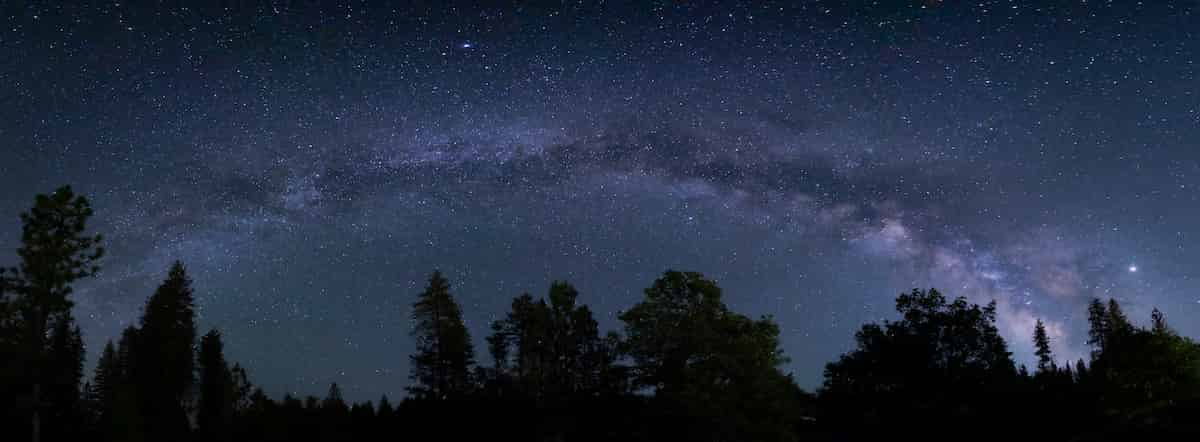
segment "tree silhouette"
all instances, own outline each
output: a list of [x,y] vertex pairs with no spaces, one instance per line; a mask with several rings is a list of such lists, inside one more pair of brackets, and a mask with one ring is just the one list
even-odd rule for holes
[[814,401],[778,368],[786,361],[779,344],[779,327],[769,318],[753,319],[728,309],[717,284],[698,273],[667,271],[646,290],[644,299],[618,315],[626,334],[602,333],[591,310],[579,302],[577,289],[565,282],[553,281],[544,299],[525,294],[514,299],[509,314],[494,323],[486,340],[492,366],[473,368],[474,353],[461,310],[441,272],[435,272],[413,306],[413,335],[417,341],[409,396],[394,407],[387,397],[348,405],[338,384],[332,383],[324,398],[286,395],[277,402],[252,385],[245,369],[224,359],[224,337],[214,329],[196,341],[191,281],[178,261],[146,303],[139,326],[129,326],[102,348],[90,382],[82,388],[84,341],[71,310],[71,283],[95,273],[99,238],[82,234],[91,212],[86,201],[66,188],[39,198],[23,219],[20,265],[0,270],[0,421],[6,436],[28,432],[44,440],[336,442],[393,438],[401,434],[410,439],[576,441],[627,440],[764,441],[865,439],[873,430],[888,438],[1006,440],[1036,427],[1038,438],[1072,440],[1194,439],[1200,432],[1200,345],[1175,331],[1156,307],[1146,327],[1133,324],[1118,301],[1093,299],[1087,306],[1090,359],[1056,365],[1045,323],[1038,319],[1033,330],[1037,372],[1031,377],[1023,364],[1018,371],[996,327],[996,303],[979,306],[960,298],[950,301],[935,290],[906,292],[895,299],[899,319],[866,324],[854,335],[856,347],[826,366],[819,401]]
[[[507,318],[492,323],[493,333],[487,339],[493,360],[492,376],[513,380],[523,395],[538,400],[559,400],[578,395],[615,394],[619,392],[619,384],[611,381],[612,365],[615,360],[615,345],[600,336],[598,325],[587,306],[577,305],[578,291],[566,282],[555,281],[551,285],[548,295],[549,303],[542,299],[535,300],[528,293],[515,298]],[[512,354],[514,361],[509,361],[511,348],[516,350]]]
[[194,382],[194,357],[195,333],[194,305],[191,282],[182,263],[176,261],[171,267],[166,278],[146,303],[135,343],[138,359],[133,365],[134,375],[138,385],[138,393],[143,405],[149,438],[161,440],[180,439],[188,432],[190,427],[185,411],[185,401]]
[[1004,392],[1012,390],[1017,379],[1017,372],[1005,342],[995,326],[996,316],[994,303],[984,307],[968,303],[963,297],[949,302],[936,290],[923,291],[914,289],[911,293],[899,295],[895,304],[901,320],[865,325],[856,335],[857,348],[826,366],[822,395],[830,413],[841,420],[842,425],[862,426],[863,420],[885,426],[898,425],[927,414],[953,416],[955,425],[967,425],[976,420],[1003,413]]
[[201,337],[198,354],[199,384],[199,406],[197,417],[200,440],[214,442],[230,440],[235,402],[235,387],[232,374],[224,358],[221,334],[216,330],[212,330]]
[[93,211],[87,198],[75,195],[70,186],[63,186],[48,195],[37,195],[30,210],[20,215],[22,226],[21,246],[17,250],[19,265],[0,271],[0,293],[12,293],[12,297],[6,300],[4,310],[17,314],[15,319],[22,326],[12,329],[23,334],[16,340],[22,350],[9,354],[9,362],[26,369],[20,376],[25,380],[16,384],[29,387],[27,406],[30,411],[31,435],[35,442],[41,440],[42,414],[47,403],[42,389],[46,386],[45,373],[56,371],[46,366],[54,356],[49,354],[46,340],[56,319],[68,314],[73,304],[69,298],[73,291],[72,283],[99,272],[98,262],[105,252],[100,246],[101,236],[85,234]]
[[695,272],[667,271],[647,289],[643,300],[618,317],[625,323],[625,347],[635,364],[636,378],[639,385],[653,389],[658,400],[676,413],[682,414],[689,424],[671,437],[679,439],[756,440],[786,440],[794,436],[791,429],[800,392],[790,377],[783,375],[777,368],[787,361],[779,347],[777,326],[768,318],[753,320],[729,310],[721,300],[721,290],[716,283]]
[[122,381],[122,374],[118,365],[117,353],[112,341],[108,340],[105,345],[95,368],[90,387],[87,393],[92,410],[93,430],[97,436],[106,439],[111,439],[113,428],[113,413],[116,403],[116,396],[119,386]]
[[412,334],[417,342],[417,353],[411,356],[411,379],[416,383],[408,389],[416,397],[428,399],[444,399],[461,397],[469,392],[471,384],[470,374],[474,359],[474,353],[469,333],[463,321],[461,309],[449,291],[449,283],[438,270],[431,275],[427,288],[419,296],[413,307],[412,317],[414,324]]
[[1045,326],[1041,319],[1037,319],[1035,326],[1033,339],[1035,346],[1035,354],[1038,359],[1037,370],[1039,374],[1056,371],[1057,367],[1053,360],[1052,353],[1050,347],[1050,341],[1046,331]]
[[58,424],[46,428],[45,439],[50,441],[61,440],[72,440],[81,436],[80,431],[86,422],[80,386],[83,375],[84,347],[81,331],[74,323],[73,318],[68,311],[55,317],[51,332],[46,370],[42,374],[42,384],[46,386],[45,395],[47,407],[47,420]]

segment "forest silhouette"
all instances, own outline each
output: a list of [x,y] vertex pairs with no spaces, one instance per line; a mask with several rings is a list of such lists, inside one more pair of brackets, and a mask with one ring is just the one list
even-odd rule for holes
[[324,397],[270,397],[251,382],[250,372],[224,357],[225,338],[215,329],[198,336],[191,280],[183,263],[175,262],[143,307],[139,321],[106,344],[90,376],[85,376],[83,339],[72,315],[72,285],[99,272],[104,258],[103,237],[87,230],[93,211],[87,199],[64,187],[35,198],[32,208],[21,214],[22,230],[15,266],[0,269],[0,438],[6,441],[339,441],[400,440],[669,441],[928,440],[1091,440],[1193,439],[1200,433],[1200,345],[1172,330],[1162,313],[1155,309],[1148,327],[1135,326],[1115,300],[1093,300],[1088,308],[1090,356],[1085,360],[1057,361],[1043,323],[1038,321],[1030,337],[1036,347],[1036,367],[1017,366],[996,326],[996,303],[982,306],[929,289],[902,293],[896,300],[897,319],[863,325],[855,335],[855,348],[825,366],[823,385],[814,393],[804,391],[780,368],[789,361],[780,346],[778,325],[769,317],[751,318],[727,308],[719,285],[699,273],[668,270],[646,288],[642,299],[619,314],[623,329],[604,333],[569,282],[553,281],[544,297],[524,293],[513,299],[507,315],[491,324],[484,355],[477,354],[450,281],[435,270],[412,304],[411,386],[406,397],[347,404],[335,383]]

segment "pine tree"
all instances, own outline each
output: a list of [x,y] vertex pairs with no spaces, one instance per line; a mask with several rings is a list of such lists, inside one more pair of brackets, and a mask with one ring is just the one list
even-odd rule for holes
[[393,416],[394,412],[394,408],[388,399],[386,395],[383,395],[380,400],[378,405],[376,414],[381,420],[385,419],[389,419]]
[[229,440],[234,406],[234,388],[232,376],[223,355],[223,346],[220,333],[216,330],[211,330],[201,338],[198,352],[199,384],[199,408],[197,416],[201,439],[205,441],[222,441]]
[[[493,334],[487,338],[494,361],[496,376],[514,379],[522,394],[537,399],[554,399],[583,394],[591,395],[608,391],[615,384],[606,383],[614,358],[609,355],[615,349],[600,337],[598,325],[589,309],[576,303],[578,291],[566,282],[555,281],[551,285],[547,298],[535,300],[526,293],[514,299],[511,311],[506,318],[492,324]],[[510,348],[515,349],[515,360],[510,362]],[[510,366],[514,368],[513,373],[508,373]]]
[[46,440],[65,440],[77,438],[77,431],[85,426],[84,410],[80,388],[83,376],[84,348],[81,332],[70,313],[66,312],[55,318],[50,338],[48,356],[48,364],[42,375],[42,384],[46,386],[45,397],[48,407],[47,420],[57,424],[46,428]]
[[108,431],[112,424],[112,416],[118,385],[121,381],[121,376],[119,370],[116,350],[111,340],[109,340],[102,351],[94,372],[92,381],[88,390],[89,401],[92,405],[93,411],[93,417],[97,431],[101,435],[109,435]]
[[1040,374],[1055,371],[1057,368],[1054,363],[1050,346],[1050,341],[1046,331],[1042,320],[1038,319],[1035,324],[1034,337],[1033,337],[1036,350],[1035,353],[1038,359],[1037,372]]
[[136,344],[139,362],[146,361],[134,365],[135,375],[146,421],[150,426],[147,436],[156,440],[180,439],[191,428],[184,410],[185,401],[194,382],[194,348],[196,339],[194,305],[191,282],[182,263],[177,261],[171,266],[167,277],[148,300],[144,310]]
[[1107,321],[1110,333],[1109,340],[1119,339],[1127,337],[1133,333],[1135,328],[1129,321],[1119,304],[1115,299],[1110,298],[1108,303],[1107,314]]
[[343,398],[340,388],[336,382],[332,383],[325,398],[321,401],[321,408],[328,410],[346,410],[347,406]]
[[118,384],[123,383],[134,383],[137,363],[137,348],[139,337],[139,330],[134,326],[127,326],[122,332],[118,342],[116,354],[116,367],[118,375]]
[[1108,338],[1110,334],[1109,316],[1104,305],[1099,299],[1093,298],[1090,302],[1088,309],[1089,335],[1087,343],[1093,347],[1092,356],[1093,361],[1097,360],[1106,347]]
[[[98,263],[105,250],[99,245],[103,237],[84,233],[93,211],[87,198],[75,195],[69,185],[59,188],[49,195],[37,195],[33,207],[27,212],[21,214],[22,228],[21,246],[16,250],[20,259],[18,266],[0,271],[0,287],[16,296],[5,303],[5,309],[17,313],[23,326],[20,342],[23,350],[13,355],[18,358],[13,365],[25,367],[26,372],[21,374],[29,388],[30,413],[32,438],[35,442],[41,440],[46,383],[43,375],[54,370],[46,365],[54,363],[53,359],[69,359],[71,355],[51,356],[46,340],[54,319],[68,313],[73,305],[69,297],[73,292],[72,284],[81,279],[95,275],[99,270]],[[56,427],[68,427],[71,423],[55,422]]]
[[416,354],[410,356],[412,362],[410,378],[415,382],[408,390],[419,398],[440,399],[460,397],[468,392],[471,385],[470,374],[474,359],[474,353],[469,333],[463,321],[461,309],[449,291],[450,285],[438,270],[431,275],[427,288],[419,296],[413,307],[412,317],[414,324],[412,335],[417,341]]

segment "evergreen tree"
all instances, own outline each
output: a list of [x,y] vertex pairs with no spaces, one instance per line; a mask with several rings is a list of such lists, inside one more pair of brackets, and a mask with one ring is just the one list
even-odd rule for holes
[[469,333],[463,321],[461,309],[449,291],[449,282],[436,270],[431,276],[427,287],[419,296],[413,307],[412,317],[414,324],[412,334],[417,342],[416,354],[410,356],[412,362],[410,378],[416,383],[408,389],[418,398],[441,399],[461,397],[470,390],[471,381],[470,376],[475,357]]
[[1109,316],[1104,305],[1099,299],[1094,298],[1090,301],[1088,309],[1089,337],[1087,343],[1093,347],[1092,356],[1093,361],[1097,359],[1106,346],[1108,337],[1110,333],[1109,320]]
[[337,383],[332,383],[326,396],[320,403],[319,424],[322,441],[333,442],[348,440],[351,435],[347,431],[350,421],[350,410],[343,398],[340,388]]
[[1107,316],[1107,323],[1110,340],[1126,337],[1134,331],[1135,327],[1131,324],[1116,300],[1110,298],[1108,303]]
[[185,402],[194,383],[195,342],[196,338],[194,304],[191,282],[182,263],[176,261],[171,267],[166,278],[149,299],[144,309],[137,341],[135,345],[139,359],[133,367],[147,423],[150,427],[147,434],[151,439],[164,440],[179,440],[190,430],[190,424],[185,413]]
[[1075,368],[1075,378],[1076,382],[1080,383],[1085,382],[1086,378],[1088,374],[1088,369],[1083,359],[1081,358],[1076,361]]
[[1057,367],[1053,361],[1052,353],[1050,347],[1050,341],[1046,331],[1042,320],[1038,319],[1035,325],[1034,334],[1035,354],[1038,359],[1037,370],[1039,374],[1056,371]]
[[[21,246],[17,249],[19,264],[0,273],[0,291],[14,294],[5,303],[4,309],[16,314],[21,327],[21,337],[16,339],[22,349],[9,355],[12,359],[5,363],[25,368],[25,372],[17,374],[25,380],[16,383],[27,386],[32,436],[34,442],[41,439],[44,406],[50,402],[45,397],[46,384],[45,373],[60,371],[48,366],[57,360],[71,360],[72,355],[52,355],[45,338],[51,334],[54,319],[68,313],[74,304],[70,299],[75,281],[95,275],[99,270],[98,263],[105,250],[100,246],[101,236],[86,234],[87,224],[94,212],[87,198],[75,195],[70,186],[63,186],[48,195],[37,195],[30,210],[21,214],[22,228]],[[55,428],[72,425],[66,422],[55,422]],[[73,351],[65,347],[59,350]]]
[[230,370],[230,378],[232,393],[231,402],[233,411],[235,415],[249,409],[253,406],[253,402],[252,398],[255,388],[249,380],[247,372],[239,363],[235,363]]
[[380,399],[377,410],[377,415],[381,420],[386,419],[390,419],[393,415],[395,411],[394,408],[385,394]]
[[139,331],[135,326],[127,326],[122,332],[118,342],[116,354],[116,366],[120,383],[134,383],[137,361],[137,351],[136,346],[138,345]]
[[109,340],[102,351],[94,372],[91,384],[88,390],[89,402],[92,406],[95,431],[102,436],[109,436],[112,423],[112,415],[115,403],[117,389],[122,380],[118,365],[117,354],[113,342]]
[[47,368],[42,374],[42,384],[46,386],[45,397],[48,406],[47,420],[58,424],[46,428],[46,440],[71,440],[81,436],[77,431],[85,426],[84,411],[80,386],[83,376],[84,347],[80,329],[74,325],[74,320],[68,311],[54,319],[54,323],[50,337]]
[[230,434],[235,402],[232,374],[224,358],[221,336],[217,330],[212,330],[201,337],[198,354],[199,382],[199,406],[197,417],[201,439],[205,441],[226,441],[230,439]]
[[[536,399],[560,399],[576,395],[591,395],[617,392],[605,377],[611,372],[615,356],[611,355],[616,349],[600,336],[598,325],[587,306],[577,305],[578,291],[567,282],[552,282],[547,300],[535,300],[527,294],[514,298],[512,310],[505,319],[492,323],[493,334],[487,338],[494,361],[494,371],[500,376],[513,378],[523,394]],[[509,361],[510,348],[515,349],[514,361]],[[514,368],[513,373],[507,373],[510,366]]]
[[336,382],[331,384],[331,385],[326,396],[322,401],[320,406],[322,409],[331,410],[347,411],[347,405],[344,400],[340,388]]

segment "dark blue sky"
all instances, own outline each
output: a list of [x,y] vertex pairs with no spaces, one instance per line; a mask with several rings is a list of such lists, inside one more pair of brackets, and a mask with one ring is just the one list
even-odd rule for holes
[[1033,320],[1045,319],[1061,359],[1084,355],[1084,304],[1091,296],[1117,297],[1139,321],[1155,306],[1185,335],[1200,335],[1199,229],[1200,145],[1200,2],[1079,2],[1057,6],[1021,1],[947,2],[919,2],[612,2],[512,8],[451,7],[440,1],[393,9],[357,3],[336,6],[294,1],[183,8],[114,4],[96,7],[49,4],[3,5],[0,41],[0,214],[0,251],[16,248],[19,213],[36,194],[67,183],[93,198],[110,251],[103,274],[79,289],[76,311],[92,355],[132,321],[172,260],[184,260],[195,278],[201,326],[224,330],[229,354],[270,392],[319,393],[336,380],[352,400],[401,395],[407,381],[408,309],[431,269],[440,268],[449,275],[477,341],[520,292],[544,293],[552,279],[572,281],[610,329],[619,327],[614,314],[638,301],[641,290],[666,268],[700,271],[718,280],[735,310],[777,317],[796,378],[808,389],[818,384],[822,365],[847,349],[862,322],[892,317],[892,299],[901,291],[930,285],[977,302],[997,301],[1001,328],[1020,362],[1028,361]]

